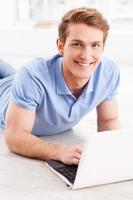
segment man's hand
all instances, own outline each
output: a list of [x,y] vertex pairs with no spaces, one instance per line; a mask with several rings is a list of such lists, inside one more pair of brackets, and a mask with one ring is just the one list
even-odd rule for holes
[[64,163],[67,164],[71,165],[73,164],[78,165],[80,160],[81,155],[83,148],[83,144],[77,144],[79,145],[69,146],[65,146],[65,144],[62,148],[61,150],[60,148],[59,156],[59,160]]

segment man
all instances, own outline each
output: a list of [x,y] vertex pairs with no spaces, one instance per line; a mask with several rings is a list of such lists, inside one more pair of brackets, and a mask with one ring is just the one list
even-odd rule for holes
[[[49,59],[39,58],[25,64],[16,75],[11,88],[10,86],[4,91],[4,95],[1,95],[1,104],[5,105],[1,113],[1,127],[5,129],[5,136],[6,142],[10,150],[24,156],[38,158],[44,160],[51,159],[58,160],[67,164],[78,164],[82,153],[83,145],[68,146],[63,144],[56,144],[49,142],[46,140],[41,140],[38,136],[52,135],[60,133],[71,128],[78,123],[83,116],[96,107],[97,113],[97,127],[98,131],[112,130],[121,128],[118,118],[118,107],[115,97],[119,83],[119,71],[115,64],[110,60],[103,57],[103,52],[109,28],[107,21],[103,17],[96,9],[82,8],[69,11],[63,18],[59,26],[59,37],[57,40],[57,47],[60,54],[56,55]],[[11,92],[9,106],[7,99],[9,99],[9,89]],[[6,110],[8,104],[8,109]]]

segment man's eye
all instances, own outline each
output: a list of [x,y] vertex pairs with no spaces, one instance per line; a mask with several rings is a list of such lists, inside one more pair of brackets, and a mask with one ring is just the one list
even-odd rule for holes
[[77,47],[81,47],[81,44],[79,43],[73,43],[73,46]]
[[96,43],[91,46],[95,48],[100,47],[100,45],[101,44]]

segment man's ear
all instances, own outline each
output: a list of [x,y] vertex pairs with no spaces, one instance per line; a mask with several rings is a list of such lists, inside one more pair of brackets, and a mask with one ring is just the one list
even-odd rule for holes
[[63,42],[59,39],[58,38],[56,42],[58,50],[61,56],[62,55],[64,54],[64,46]]

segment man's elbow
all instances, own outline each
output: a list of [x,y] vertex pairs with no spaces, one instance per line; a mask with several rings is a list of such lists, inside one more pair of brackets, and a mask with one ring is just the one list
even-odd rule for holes
[[97,124],[98,124],[98,128],[97,126],[98,131],[105,131],[112,130],[121,129],[121,125],[119,119],[117,118],[110,118],[112,119],[100,120],[99,120]]
[[17,153],[17,149],[16,151],[17,147],[16,149],[17,145],[17,139],[16,134],[12,134],[13,132],[11,130],[7,129],[5,129],[5,135],[4,133],[5,137],[5,141],[10,151],[15,152],[13,153]]

